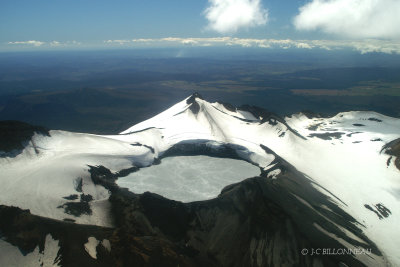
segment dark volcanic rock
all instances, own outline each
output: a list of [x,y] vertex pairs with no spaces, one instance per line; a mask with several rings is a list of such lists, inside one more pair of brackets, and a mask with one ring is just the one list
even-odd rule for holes
[[364,207],[373,212],[377,215],[380,220],[388,217],[391,215],[391,211],[387,208],[381,203],[379,203],[371,207],[370,205],[366,204],[365,203]]
[[237,112],[236,107],[229,103],[223,102],[217,102],[223,105],[224,107],[225,108],[230,111],[232,112],[236,112],[236,110]]
[[352,132],[348,134],[346,134],[346,136],[351,137],[353,136],[351,135],[358,134],[362,133],[364,132],[360,132],[356,131],[358,132]]
[[192,112],[194,114],[198,114],[198,113],[200,110],[200,106],[195,100],[190,106],[189,108]]
[[398,138],[386,144],[382,147],[381,153],[384,152],[389,155],[396,157],[395,163],[396,167],[400,170],[400,138]]
[[379,212],[381,215],[382,213],[382,216],[386,218],[390,216],[391,215],[391,211],[387,208],[381,203],[377,204],[375,206]]
[[208,140],[193,140],[189,142],[183,141],[178,143],[174,145],[162,154],[162,158],[173,156],[185,156],[206,155],[216,157],[226,158],[241,159],[236,151],[244,150],[248,150],[247,149],[238,145],[229,144],[211,145]]
[[376,118],[370,117],[372,118],[368,118],[368,120],[378,122],[382,122],[382,120]]
[[308,136],[309,137],[316,137],[325,140],[339,139],[346,133],[340,132],[326,132],[324,133],[313,133]]
[[311,125],[308,127],[307,128],[307,129],[312,131],[316,131],[318,128],[322,123],[316,123],[318,124]]
[[97,260],[91,258],[84,248],[84,244],[88,242],[88,237],[94,237],[99,240],[110,239],[113,233],[113,229],[98,226],[80,225],[75,224],[69,221],[59,221],[41,217],[30,214],[29,210],[24,210],[14,207],[9,207],[0,205],[0,231],[3,239],[13,245],[18,247],[22,253],[26,255],[31,252],[37,247],[39,247],[39,251],[43,251],[45,247],[45,240],[47,235],[50,234],[52,238],[58,241],[60,249],[58,253],[59,262],[61,266],[71,267],[80,266],[113,266],[114,259],[112,259],[111,254],[100,245],[97,248]]
[[48,129],[38,126],[34,126],[23,122],[17,121],[0,121],[0,150],[7,153],[9,152],[16,151],[16,154],[14,156],[20,153],[30,140],[35,133],[41,134],[45,136],[50,136]]
[[[63,208],[65,213],[78,217],[82,215],[83,214],[91,215],[92,211],[89,202],[93,201],[93,196],[89,194],[81,194],[80,197],[80,201],[78,202],[67,202],[57,208]],[[65,197],[64,198],[64,199],[71,200],[76,200],[78,199],[78,195],[74,194],[76,195],[72,195]]]
[[83,214],[91,215],[92,213],[92,211],[88,202],[84,202],[83,201],[79,202],[68,202],[58,207],[59,208],[63,208],[65,213],[78,217],[82,215]]
[[256,107],[257,106],[242,105],[237,109],[250,112],[254,117],[258,118],[262,118],[260,123],[268,123],[271,125],[277,125],[277,121],[285,125],[288,129],[290,131],[297,136],[303,139],[307,139],[304,136],[300,135],[297,131],[290,127],[284,119],[274,113],[268,111],[262,108]]
[[193,114],[197,114],[200,110],[200,105],[196,102],[196,98],[203,99],[203,98],[200,94],[196,92],[189,97],[186,102],[187,104],[191,104],[189,108],[193,113]]
[[100,184],[104,186],[106,188],[110,190],[114,190],[117,187],[115,183],[116,179],[127,176],[131,173],[135,172],[139,170],[139,168],[135,166],[125,169],[123,169],[115,173],[113,173],[108,169],[103,166],[94,166],[88,165],[91,178],[95,185],[96,184]]
[[78,199],[79,196],[77,194],[73,194],[65,197],[62,198],[69,200],[74,200]]
[[201,100],[205,99],[198,93],[196,92],[194,93],[188,98],[186,102],[187,104],[191,104],[194,103],[196,98],[203,99]]
[[329,117],[321,113],[317,113],[309,110],[304,110],[300,112],[305,115],[308,119],[319,118],[325,118]]
[[132,173],[133,173],[139,170],[139,168],[135,166],[133,166],[133,167],[125,169],[122,170],[116,173],[116,176],[119,177],[125,177]]
[[81,177],[78,177],[78,178],[74,180],[74,187],[77,192],[82,192],[83,180]]

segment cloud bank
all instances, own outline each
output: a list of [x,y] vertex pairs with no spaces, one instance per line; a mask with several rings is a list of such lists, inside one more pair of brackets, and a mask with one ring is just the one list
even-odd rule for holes
[[28,46],[39,47],[72,47],[81,45],[81,43],[74,40],[75,41],[60,42],[55,40],[50,42],[40,41],[34,40],[31,40],[27,41],[19,41],[9,42],[7,43],[8,45],[24,47]]
[[205,37],[201,38],[168,37],[166,38],[149,38],[104,40],[102,43],[82,43],[75,41],[60,42],[56,41],[47,42],[41,41],[19,41],[6,43],[8,47],[14,47],[17,49],[23,49],[28,46],[35,47],[35,49],[56,49],[61,48],[70,49],[81,48],[79,49],[92,48],[117,48],[170,47],[236,47],[262,48],[269,49],[311,49],[334,50],[349,49],[357,51],[363,54],[377,52],[391,54],[400,54],[400,42],[396,40],[383,40],[373,39],[351,40],[304,40],[282,39],[265,39],[245,38],[223,37],[213,37],[209,38]]
[[396,41],[371,39],[355,40],[303,40],[281,39],[265,39],[243,38],[225,37],[203,38],[190,38],[169,37],[165,38],[155,38],[123,40],[110,40],[104,41],[104,44],[111,47],[121,46],[126,47],[177,47],[181,46],[204,47],[211,47],[234,46],[259,48],[282,49],[311,49],[334,50],[349,49],[357,51],[363,54],[376,52],[380,53],[395,54],[400,54],[400,42]]
[[45,44],[45,42],[38,41],[34,40],[30,40],[28,41],[22,41],[8,42],[8,44],[15,45],[32,45],[36,47],[37,47],[41,46]]
[[312,0],[311,2],[301,7],[299,14],[295,17],[294,22],[295,27],[300,30],[321,30],[326,33],[353,38],[375,38],[400,39],[400,0]]
[[204,12],[205,17],[209,22],[208,27],[213,30],[223,34],[230,33],[234,33],[242,28],[248,28],[266,24],[268,20],[268,10],[262,7],[260,0],[208,0],[209,4],[208,8]]

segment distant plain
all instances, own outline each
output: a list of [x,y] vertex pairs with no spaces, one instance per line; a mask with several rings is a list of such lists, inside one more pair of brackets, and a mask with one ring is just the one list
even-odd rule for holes
[[325,115],[332,115],[338,112],[353,110],[372,110],[389,116],[400,117],[400,56],[374,53],[366,54],[346,50],[332,51],[319,50],[307,51],[295,49],[283,50],[239,48],[189,48],[112,50],[96,51],[68,51],[0,53],[0,120],[18,120],[55,129],[104,134],[118,133],[132,125],[155,115],[196,91],[209,101],[227,102],[237,106],[248,104],[259,106],[283,116],[306,110]]

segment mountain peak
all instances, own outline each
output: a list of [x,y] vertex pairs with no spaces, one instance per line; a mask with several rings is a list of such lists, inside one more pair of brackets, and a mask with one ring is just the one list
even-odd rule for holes
[[196,98],[203,100],[204,100],[202,96],[199,93],[195,92],[188,98],[187,97],[186,103],[191,105],[190,106],[189,109],[195,114],[196,114],[200,111],[200,107],[198,103],[196,102]]
[[197,92],[193,93],[188,99],[187,97],[186,103],[189,104],[190,104],[194,103],[196,98],[198,98],[204,100],[204,98],[198,93]]

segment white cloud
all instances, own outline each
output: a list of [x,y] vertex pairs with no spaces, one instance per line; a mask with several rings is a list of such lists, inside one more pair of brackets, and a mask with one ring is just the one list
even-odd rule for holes
[[[169,46],[191,45],[192,46],[213,46],[217,47],[226,46],[235,46],[248,47],[289,49],[291,48],[302,49],[320,49],[327,50],[352,49],[364,53],[377,52],[393,54],[400,54],[400,42],[395,41],[371,39],[357,40],[303,40],[281,39],[262,39],[240,38],[225,37],[207,38],[190,38],[168,37],[170,38],[138,39],[133,39],[132,42],[138,45],[143,44],[147,46],[150,45],[162,47]],[[113,42],[110,39],[109,42]]]
[[132,39],[132,42],[151,42],[155,39],[151,39],[142,38],[138,39]]
[[190,39],[185,39],[187,40],[183,40],[182,43],[182,44],[187,45],[196,45],[199,43],[197,41]]
[[262,7],[260,0],[208,0],[210,5],[203,13],[209,22],[209,28],[220,33],[233,33],[237,31],[241,28],[247,28],[266,24],[268,20],[268,10]]
[[8,42],[8,44],[15,45],[30,45],[37,46],[35,47],[41,46],[45,44],[45,42],[38,41],[32,40],[28,41],[22,41]]
[[53,41],[49,43],[51,47],[52,46],[61,46],[62,44],[58,41]]
[[112,44],[117,43],[115,44],[123,45],[127,44],[131,42],[130,40],[124,40],[118,39],[120,40],[107,40],[103,42],[107,44]]
[[294,45],[298,48],[311,49],[312,49],[312,45],[311,45],[307,43],[301,42],[299,42]]
[[74,40],[72,41],[61,42],[56,40],[50,41],[45,42],[45,41],[30,40],[28,41],[11,41],[6,44],[11,45],[16,47],[19,49],[24,48],[28,46],[32,46],[38,48],[38,49],[53,48],[76,48],[81,46],[81,43]]
[[326,33],[333,34],[350,38],[384,38],[393,39],[400,38],[400,0],[311,0],[313,1],[305,5],[300,8],[300,13],[295,17],[294,22],[295,27],[300,30],[321,30]]
[[350,44],[353,48],[361,52],[362,54],[374,52],[378,52],[390,54],[394,54],[395,53],[400,54],[400,43],[398,42],[392,42],[377,40],[370,40],[367,42],[357,42],[355,41]]

